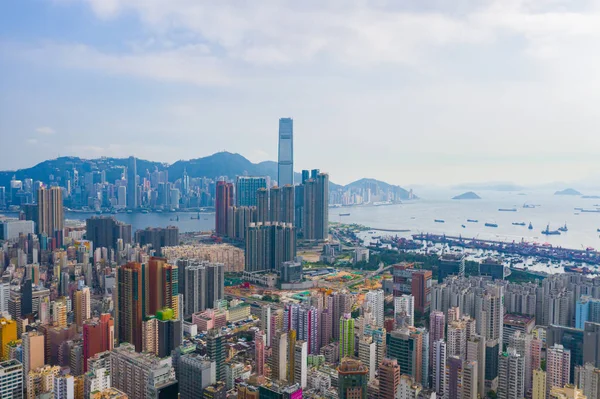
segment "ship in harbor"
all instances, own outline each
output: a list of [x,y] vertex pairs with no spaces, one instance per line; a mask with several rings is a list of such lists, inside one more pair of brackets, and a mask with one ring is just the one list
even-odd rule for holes
[[512,225],[519,226],[524,226],[527,224],[524,222],[513,222]]
[[445,223],[445,221],[441,219],[435,219],[434,222],[439,223]]
[[497,223],[493,223],[487,222],[489,223],[485,223],[486,228],[487,227],[491,227],[496,228],[498,227],[498,224]]
[[523,206],[523,208],[530,209],[536,208],[536,206],[532,204],[527,204],[526,202]]
[[568,230],[566,223],[565,222],[564,226],[558,228],[559,231],[563,232],[567,232]]
[[556,230],[550,230],[549,225],[549,223],[544,231],[543,229],[541,233],[545,235],[560,235],[561,233],[560,231]]
[[350,216],[350,213],[339,213],[338,216]]
[[478,220],[474,219],[467,219],[467,222],[472,223],[478,223]]
[[530,221],[528,228],[530,230],[534,229],[533,228],[533,226],[531,222]]
[[499,208],[498,211],[503,212],[515,212],[518,210],[515,208]]

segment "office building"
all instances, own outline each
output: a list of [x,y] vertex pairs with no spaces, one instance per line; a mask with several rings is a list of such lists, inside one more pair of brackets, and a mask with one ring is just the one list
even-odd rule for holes
[[130,156],[128,160],[127,173],[127,191],[126,189],[127,197],[127,207],[130,209],[137,209],[139,205],[138,201],[137,174],[137,170],[136,159],[134,156]]
[[197,353],[190,353],[182,356],[178,359],[179,389],[180,399],[195,399],[201,397],[203,390],[209,386],[217,382],[216,371],[216,364],[214,360],[201,356]]
[[553,346],[547,348],[546,373],[547,374],[546,387],[547,393],[554,387],[562,387],[570,382],[571,351],[558,344],[554,344]]
[[5,220],[0,222],[0,240],[13,240],[17,239],[21,235],[27,236],[27,235],[35,233],[34,222],[30,220]]
[[301,262],[291,261],[287,261],[282,263],[280,275],[280,283],[297,283],[302,281],[303,275],[303,266]]
[[64,225],[63,199],[62,194],[62,188],[54,186],[49,188],[41,187],[38,191],[37,199],[38,207],[37,234],[44,234],[50,237],[55,237],[55,232],[63,231]]
[[574,383],[578,388],[582,390],[583,394],[589,399],[600,399],[600,369],[595,368],[593,364],[587,363],[584,365],[575,367]]
[[532,394],[532,399],[546,399],[547,392],[546,385],[547,375],[546,377],[546,372],[540,369],[533,370]]
[[283,262],[295,260],[296,254],[296,235],[295,228],[290,224],[273,222],[275,223],[267,222],[265,224],[259,223],[252,223],[247,230],[245,266],[245,270],[251,272],[268,270],[279,271]]
[[132,243],[132,226],[119,221],[113,217],[99,217],[95,216],[86,220],[86,236],[87,240],[92,241],[94,248],[101,248],[103,247],[114,250],[118,249],[118,243],[120,239],[124,245]]
[[488,276],[492,278],[492,280],[504,280],[505,275],[504,272],[504,265],[498,260],[490,258],[486,258],[486,259],[479,263],[479,276]]
[[387,350],[387,358],[396,359],[400,367],[401,372],[412,376],[416,381],[421,382],[422,380],[423,369],[422,365],[423,361],[423,343],[424,335],[422,331],[413,327],[405,327],[398,330],[392,331],[389,335]]
[[148,228],[141,230],[137,230],[135,233],[135,242],[141,246],[150,245],[153,250],[156,251],[155,255],[162,255],[162,247],[170,247],[179,245],[179,229],[175,226],[168,226],[165,228]]
[[175,380],[175,374],[170,357],[159,359],[155,355],[148,353],[139,353],[135,351],[135,347],[127,342],[113,349],[110,353],[110,357],[112,386],[124,392],[132,399],[161,398],[172,398],[177,396],[178,390],[177,380]]
[[133,344],[138,352],[142,350],[142,321],[145,315],[146,303],[146,271],[142,264],[134,262],[130,262],[125,265],[118,268],[117,273],[115,296],[115,310],[117,330],[117,342],[121,343],[126,342]]
[[338,373],[338,398],[343,399],[367,399],[368,369],[359,360],[347,357],[342,359],[337,369]]
[[30,371],[44,366],[45,362],[45,352],[44,354],[45,342],[44,335],[38,332],[29,332],[23,333],[21,337],[22,344],[22,355],[23,373],[26,379]]
[[423,314],[431,310],[431,296],[432,272],[428,270],[413,269],[413,263],[401,263],[394,265],[393,274],[394,297],[398,297],[404,295],[412,295],[414,298],[414,309]]
[[440,256],[439,260],[438,273],[438,282],[443,282],[447,277],[452,275],[457,276],[464,276],[465,262],[466,256],[462,254],[452,254],[448,253]]
[[248,176],[238,176],[236,180],[236,191],[235,189],[236,200],[235,205],[238,207],[257,207],[257,190],[262,188],[263,189],[267,188],[267,182],[266,177]]
[[226,356],[225,341],[225,337],[220,334],[218,330],[214,329],[209,331],[206,338],[207,348],[207,354],[216,365],[216,375],[217,381],[225,381],[225,362]]
[[379,399],[395,398],[397,393],[401,375],[400,367],[395,359],[384,358],[379,367]]
[[461,381],[462,383],[462,399],[478,399],[478,365],[476,361],[463,361]]
[[499,358],[499,365],[498,388],[497,393],[499,399],[504,399],[523,398],[525,393],[524,388],[524,369],[525,365],[524,358],[518,354],[516,350],[512,348],[508,348],[507,352],[503,352]]
[[227,235],[228,217],[228,208],[234,205],[233,190],[233,184],[222,181],[218,181],[216,186],[215,209],[215,230],[217,235]]
[[350,357],[354,356],[355,352],[355,339],[354,328],[355,320],[348,314],[344,314],[340,319],[339,341],[340,345],[339,349],[340,353],[339,358],[342,359],[346,357]]
[[293,185],[294,183],[293,158],[293,118],[280,118],[279,123],[279,134],[278,157],[278,186]]
[[583,392],[573,385],[571,384],[566,384],[563,388],[557,387],[552,387],[549,394],[549,399],[587,399]]
[[24,382],[23,365],[15,359],[1,362],[0,365],[0,397],[10,399],[20,399],[24,398],[23,390],[24,388]]

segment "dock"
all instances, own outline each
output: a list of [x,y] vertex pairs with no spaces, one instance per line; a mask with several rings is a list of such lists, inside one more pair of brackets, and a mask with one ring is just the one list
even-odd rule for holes
[[600,265],[600,252],[593,250],[571,249],[527,242],[523,240],[510,242],[472,238],[460,236],[437,235],[437,234],[422,233],[412,235],[413,240],[420,240],[426,242],[440,243],[458,247],[496,251],[502,253],[512,254],[524,256],[528,256],[554,260],[565,261],[580,262],[590,264]]

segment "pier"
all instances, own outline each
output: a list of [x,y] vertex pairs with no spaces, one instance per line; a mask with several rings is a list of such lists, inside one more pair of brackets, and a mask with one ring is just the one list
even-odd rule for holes
[[559,247],[554,247],[551,245],[530,243],[525,241],[519,241],[507,242],[503,241],[468,238],[460,236],[437,235],[435,234],[422,233],[412,235],[412,239],[427,242],[446,244],[457,247],[497,251],[497,252],[525,256],[537,257],[554,260],[579,262],[598,265],[600,264],[600,252],[593,250],[570,249]]

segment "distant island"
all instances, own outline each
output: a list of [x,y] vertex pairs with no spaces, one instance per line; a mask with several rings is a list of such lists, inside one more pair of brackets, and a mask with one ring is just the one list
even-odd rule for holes
[[580,192],[576,190],[571,188],[569,188],[559,191],[557,191],[553,194],[556,195],[563,195],[578,196],[582,195]]
[[469,200],[482,199],[474,192],[470,191],[456,196],[451,199],[455,200]]
[[587,199],[600,199],[600,195],[582,195],[582,197],[580,198]]

